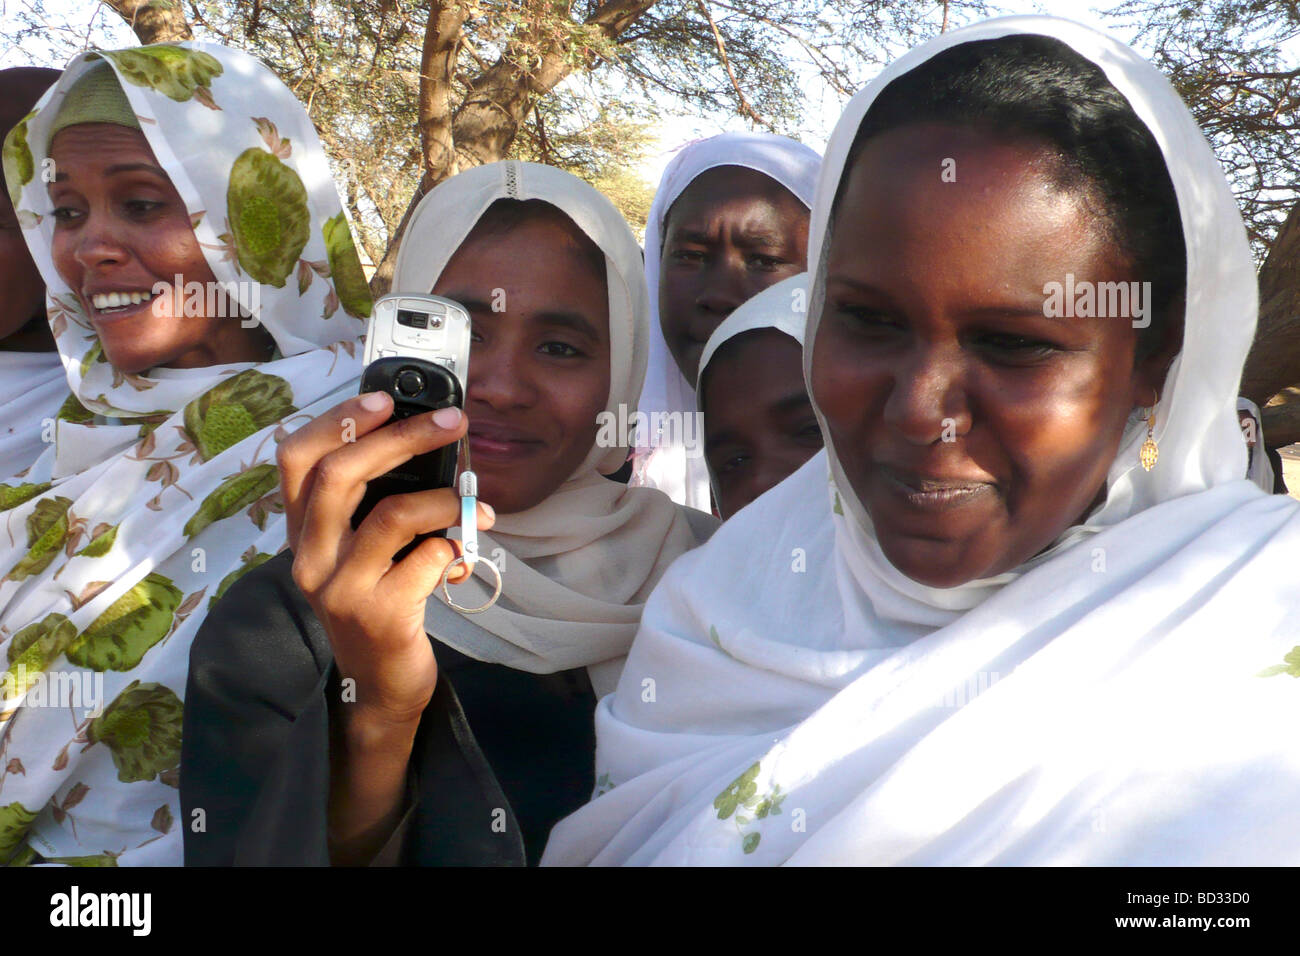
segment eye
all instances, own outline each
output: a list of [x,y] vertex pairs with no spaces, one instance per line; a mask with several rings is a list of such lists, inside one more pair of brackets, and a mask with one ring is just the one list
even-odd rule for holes
[[51,216],[59,223],[69,223],[84,215],[81,211],[69,206],[60,206],[54,208],[51,212]]
[[1001,358],[1015,362],[1034,361],[1049,357],[1061,350],[1059,346],[1046,340],[1006,333],[986,333],[978,339],[980,347]]
[[715,470],[720,474],[724,474],[732,472],[742,467],[753,459],[748,454],[742,453],[737,453],[724,457],[721,461],[720,466]]
[[675,249],[670,253],[670,257],[677,262],[686,262],[695,263],[704,261],[705,255],[702,251],[686,249]]
[[760,271],[773,271],[786,262],[778,257],[763,255],[754,255],[750,257],[750,264]]
[[823,443],[823,437],[819,426],[815,418],[799,426],[795,432],[795,439],[801,443],[814,445],[820,447]]
[[139,217],[145,217],[164,207],[165,203],[158,201],[140,198],[133,198],[125,201],[124,205],[126,209],[132,216]]
[[553,357],[566,358],[571,358],[582,357],[585,353],[570,344],[558,341],[548,341],[539,346],[539,350],[545,354]]
[[874,334],[888,334],[892,332],[902,331],[903,327],[901,323],[886,312],[872,307],[843,304],[835,304],[835,312],[845,322],[859,331]]

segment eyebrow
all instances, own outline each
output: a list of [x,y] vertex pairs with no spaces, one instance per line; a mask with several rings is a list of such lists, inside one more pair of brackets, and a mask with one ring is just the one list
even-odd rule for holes
[[[782,248],[785,244],[784,238],[776,233],[764,230],[742,228],[737,235],[738,242],[743,245],[762,248]],[[670,238],[672,242],[708,245],[714,242],[713,235],[704,230],[688,228],[680,228],[672,232]]]
[[[126,164],[119,164],[108,167],[105,171],[105,175],[115,175],[123,173],[145,171],[164,179],[169,178],[161,168],[147,163],[130,163]],[[64,172],[56,172],[55,181],[65,181],[70,177]]]
[[[550,326],[558,326],[571,329],[587,337],[593,341],[600,341],[599,333],[593,324],[582,314],[574,310],[556,309],[534,313],[529,316],[529,321]],[[469,296],[451,293],[446,296],[461,304],[470,314],[495,314],[489,303]]]
[[[791,393],[769,406],[769,411],[778,415],[783,414],[812,404],[806,391],[801,390]],[[706,422],[705,431],[706,444],[720,445],[729,441],[738,443],[741,441],[732,428],[725,428],[715,433],[710,434]]]
[[[1009,303],[1002,305],[991,305],[981,306],[960,312],[964,318],[982,319],[1010,317],[1043,318],[1056,323],[1068,325],[1070,320],[1065,317],[1054,317],[1045,315],[1042,304],[1022,304]],[[848,276],[837,274],[827,276],[826,284],[828,288],[833,284],[846,286],[856,291],[884,297],[892,302],[893,298],[887,292],[868,282],[863,282]]]

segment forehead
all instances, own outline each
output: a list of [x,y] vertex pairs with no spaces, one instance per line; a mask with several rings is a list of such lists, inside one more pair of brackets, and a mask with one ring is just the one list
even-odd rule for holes
[[756,217],[781,220],[791,225],[808,217],[808,210],[798,198],[783,185],[761,171],[739,166],[719,166],[705,171],[695,178],[674,200],[664,220],[664,234],[675,228],[688,228],[719,217],[735,218]]
[[90,163],[105,166],[127,163],[145,163],[156,166],[158,161],[142,131],[111,123],[86,123],[68,127],[58,132],[51,141],[49,154],[55,161],[56,170],[61,165]]
[[741,333],[719,346],[706,367],[701,398],[709,420],[715,422],[739,413],[761,413],[771,404],[803,390],[802,347],[793,337],[777,329],[766,327]]

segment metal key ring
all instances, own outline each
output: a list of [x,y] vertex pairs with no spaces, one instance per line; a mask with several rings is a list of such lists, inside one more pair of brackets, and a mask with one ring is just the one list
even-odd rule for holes
[[459,554],[445,567],[440,583],[446,603],[452,608],[462,613],[471,614],[479,613],[489,609],[496,603],[502,591],[502,578],[499,570],[491,560],[479,557],[476,562],[490,568],[495,578],[495,589],[492,595],[486,603],[476,608],[463,607],[451,599],[448,588],[448,577],[452,569],[458,564],[466,564],[464,554]]

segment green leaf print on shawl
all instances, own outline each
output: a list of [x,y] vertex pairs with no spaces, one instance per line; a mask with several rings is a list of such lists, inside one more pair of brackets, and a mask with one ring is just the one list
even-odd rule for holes
[[56,417],[61,420],[77,424],[84,424],[93,421],[94,413],[85,407],[74,394],[70,394],[59,410]]
[[192,538],[212,523],[231,516],[276,488],[279,482],[278,469],[274,464],[263,463],[225,480],[205,498],[183,529],[186,538]]
[[114,699],[101,716],[91,721],[85,734],[90,744],[102,743],[110,749],[119,780],[126,783],[151,780],[163,772],[179,765],[183,706],[177,695],[163,684],[133,681]]
[[[241,267],[255,280],[277,288],[283,288],[310,237],[310,214],[306,189],[297,173],[273,153],[254,147],[244,151],[233,164],[228,184],[227,211],[231,232],[230,238]],[[284,155],[288,154],[288,141],[279,140],[276,147]]]
[[249,369],[216,386],[186,405],[184,412],[184,429],[205,462],[260,430],[285,418],[297,410],[292,403],[293,391],[289,383],[280,377]]
[[20,803],[13,802],[5,806],[0,806],[0,862],[7,863],[16,849],[23,841],[32,823],[38,815],[37,811],[29,810]]
[[133,49],[114,51],[102,51],[98,54],[110,60],[116,68],[120,77],[135,85],[154,89],[175,101],[182,102],[196,98],[211,108],[216,108],[211,99],[209,89],[213,78],[222,74],[224,70],[220,62],[208,53],[167,44],[159,44]]
[[[734,821],[738,831],[742,836],[742,850],[747,855],[756,850],[761,840],[761,835],[756,829],[746,833],[743,826],[781,812],[781,806],[787,795],[782,792],[779,785],[774,785],[769,792],[760,796],[756,782],[762,763],[754,763],[715,798],[713,804],[719,820],[726,820],[734,814]],[[753,813],[752,818],[739,811]]]
[[7,511],[17,507],[27,501],[49,490],[53,484],[49,482],[42,483],[24,483],[16,485],[0,485],[0,512]]
[[75,554],[79,556],[92,557],[102,557],[110,551],[115,540],[119,525],[112,525],[105,530],[95,535],[87,545]]
[[66,652],[71,663],[97,671],[127,671],[138,665],[147,651],[169,634],[183,594],[166,576],[152,572],[116,600],[90,625]]
[[0,686],[0,694],[6,699],[13,691],[13,696],[21,696],[29,688],[57,657],[64,653],[76,637],[76,627],[65,615],[51,612],[38,622],[28,625],[16,632],[7,649],[9,667]]
[[39,501],[27,519],[28,550],[26,555],[14,565],[7,577],[15,581],[21,580],[44,571],[53,561],[63,544],[68,532],[67,512],[72,503],[70,499],[62,496]]
[[34,159],[27,138],[28,121],[37,114],[34,109],[15,126],[5,139],[2,153],[3,171],[8,188],[9,197],[15,210],[19,209],[22,190],[24,186],[33,180],[35,169]]
[[326,246],[331,276],[336,294],[346,313],[357,318],[369,317],[371,311],[372,299],[345,215],[341,212],[335,216],[326,220],[322,227],[322,233]]
[[273,555],[262,552],[256,552],[250,556],[246,555],[245,563],[228,574],[221,580],[217,590],[209,602],[209,607],[215,605],[234,584],[245,575],[252,571],[273,557]]
[[1283,657],[1283,663],[1271,666],[1260,672],[1258,676],[1269,677],[1281,674],[1287,674],[1295,678],[1300,678],[1300,646],[1296,646]]

